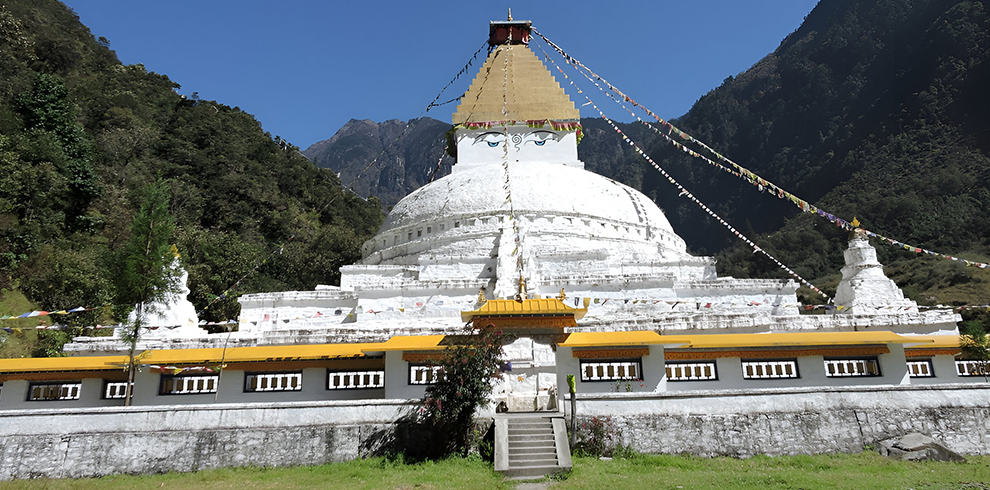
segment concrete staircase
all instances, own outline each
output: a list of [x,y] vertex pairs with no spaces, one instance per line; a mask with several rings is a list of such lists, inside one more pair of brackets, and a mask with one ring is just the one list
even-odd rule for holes
[[521,413],[497,414],[495,420],[495,469],[511,479],[531,479],[540,478],[546,475],[570,470],[572,465],[563,415],[556,413],[543,414],[535,413]]

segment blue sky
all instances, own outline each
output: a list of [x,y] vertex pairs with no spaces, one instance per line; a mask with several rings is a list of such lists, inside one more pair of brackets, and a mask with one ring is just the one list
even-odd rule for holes
[[[675,118],[686,112],[698,98],[774,50],[785,36],[797,29],[819,0],[695,0],[527,2],[487,1],[339,1],[181,0],[159,1],[129,0],[64,0],[96,36],[106,37],[124,64],[143,63],[148,70],[164,74],[183,86],[179,92],[236,106],[256,116],[266,130],[302,148],[329,137],[351,118],[379,121],[429,116],[449,123],[454,104],[424,112],[426,107],[487,39],[489,20],[504,20],[510,6],[516,20],[532,20],[535,28],[576,58],[663,118]],[[442,101],[463,94],[480,65],[480,61],[445,92]],[[585,108],[582,117],[598,116]],[[616,111],[609,116],[629,120]]]

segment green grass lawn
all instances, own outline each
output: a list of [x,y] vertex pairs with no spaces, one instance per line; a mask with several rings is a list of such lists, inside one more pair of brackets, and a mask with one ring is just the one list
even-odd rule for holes
[[[643,455],[606,461],[590,458],[574,458],[574,472],[548,484],[553,490],[592,489],[730,489],[990,489],[990,457],[970,457],[968,463],[915,463],[891,461],[867,451],[863,454],[783,457],[758,457],[743,459]],[[350,489],[512,489],[516,482],[505,482],[493,472],[490,465],[476,458],[407,464],[377,458],[311,467],[262,469],[247,468],[199,471],[195,473],[146,476],[112,476],[95,479],[61,480],[25,480],[0,483],[0,490],[15,489],[184,489]]]
[[566,480],[553,486],[554,490],[617,488],[685,489],[919,489],[990,489],[990,456],[969,457],[967,463],[903,462],[890,460],[871,452],[852,455],[847,454],[783,457],[770,457],[760,456],[747,459],[682,457],[661,455],[641,455],[626,459],[604,461],[588,458],[575,459],[574,470]]

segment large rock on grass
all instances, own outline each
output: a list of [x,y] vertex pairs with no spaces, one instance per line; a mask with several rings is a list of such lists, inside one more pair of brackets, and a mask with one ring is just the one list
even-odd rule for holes
[[949,449],[929,436],[918,433],[911,433],[906,435],[881,441],[878,446],[878,450],[881,455],[897,459],[913,461],[942,461],[965,462],[965,458]]

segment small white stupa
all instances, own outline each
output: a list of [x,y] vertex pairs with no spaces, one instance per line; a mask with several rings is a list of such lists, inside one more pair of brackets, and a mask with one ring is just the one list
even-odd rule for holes
[[[841,270],[842,278],[836,290],[835,305],[844,307],[846,313],[862,315],[875,315],[888,313],[892,310],[901,311],[917,310],[917,302],[905,298],[903,292],[892,280],[885,276],[882,265],[878,261],[875,248],[870,245],[866,235],[859,227],[854,232],[844,253],[845,265]],[[859,225],[855,219],[853,225]]]
[[[189,337],[207,336],[207,332],[198,326],[198,315],[194,306],[187,298],[190,291],[188,287],[188,273],[181,265],[179,255],[174,245],[172,249],[175,257],[170,267],[175,274],[179,277],[177,290],[171,294],[167,294],[161,301],[146,305],[144,315],[143,324],[150,328],[141,335],[145,337],[162,337],[178,335]],[[136,310],[129,315],[128,322],[133,323],[136,319]]]

